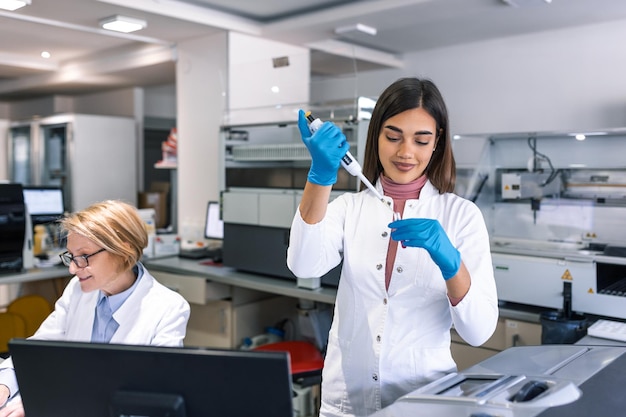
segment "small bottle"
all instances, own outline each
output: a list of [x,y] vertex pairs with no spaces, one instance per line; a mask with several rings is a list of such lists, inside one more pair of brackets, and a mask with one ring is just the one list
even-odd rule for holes
[[33,242],[33,255],[38,256],[43,254],[47,251],[46,245],[48,238],[46,229],[44,225],[37,225],[33,228],[35,232]]

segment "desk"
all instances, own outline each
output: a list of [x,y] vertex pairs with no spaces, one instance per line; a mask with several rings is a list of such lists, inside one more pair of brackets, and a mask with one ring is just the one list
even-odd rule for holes
[[[185,297],[190,302],[191,312],[184,345],[195,346],[207,346],[225,348],[235,348],[241,345],[243,338],[263,333],[266,326],[272,326],[283,322],[292,323],[293,336],[297,338],[305,334],[302,330],[306,328],[306,336],[314,325],[302,326],[300,320],[317,320],[319,315],[331,311],[336,298],[337,289],[324,287],[313,290],[297,287],[295,277],[293,280],[243,272],[227,266],[211,265],[210,261],[180,258],[176,256],[162,258],[144,259],[143,263],[153,276],[163,284]],[[314,308],[314,302],[320,303]],[[326,333],[328,329],[324,329],[321,333]]]
[[[191,286],[194,297],[188,298],[192,302],[193,318],[188,332],[193,336],[197,317],[202,317],[202,323],[197,323],[197,326],[203,325],[209,316],[224,311],[226,303],[209,305],[201,301],[193,301],[201,292],[194,292],[193,288],[202,288],[200,283],[206,281],[235,289],[242,289],[282,296],[287,298],[321,303],[333,306],[338,290],[333,287],[322,287],[314,290],[297,287],[295,278],[292,280],[244,272],[225,266],[204,264],[206,260],[187,259],[176,256],[169,257],[144,259],[143,263],[149,271],[158,275],[159,272],[188,277],[195,286]],[[539,309],[526,306],[500,303],[500,323],[491,343],[481,348],[468,347],[461,339],[453,339],[453,347],[454,353],[461,367],[465,367],[512,345],[540,344]],[[65,267],[33,270],[25,274],[17,274],[0,277],[0,284],[41,280],[52,278],[65,277],[68,273]],[[255,334],[240,330],[232,333],[228,343],[238,343],[238,337],[244,332],[246,337]],[[239,301],[242,297],[233,297],[231,305],[233,309],[248,301]],[[467,356],[470,360],[466,363],[459,359]]]
[[16,272],[5,274],[0,274],[0,285],[8,284],[32,282],[33,281],[39,281],[51,279],[69,277],[70,275],[67,266],[53,266],[55,267],[39,268],[35,268],[22,272]]
[[61,295],[71,276],[67,267],[60,265],[56,266],[43,268],[35,268],[22,272],[16,272],[5,274],[0,274],[0,287],[13,284],[16,285],[16,289],[6,288],[0,288],[0,304],[7,303],[18,296],[32,294],[38,294],[44,296],[52,306]]
[[336,288],[323,287],[313,290],[296,287],[296,279],[292,280],[248,273],[239,271],[230,267],[220,266],[203,265],[201,260],[184,259],[174,256],[164,258],[143,260],[144,264],[149,271],[160,271],[183,275],[192,275],[205,278],[210,281],[247,289],[255,290],[285,296],[330,304],[334,304],[337,292]]

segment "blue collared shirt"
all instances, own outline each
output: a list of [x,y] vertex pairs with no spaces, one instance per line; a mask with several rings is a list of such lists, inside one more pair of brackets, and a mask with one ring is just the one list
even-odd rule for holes
[[[109,343],[119,325],[112,317],[108,318],[99,316],[96,311],[94,319],[91,342]],[[133,268],[133,272],[137,275],[137,278],[131,287],[120,293],[111,296],[107,296],[101,291],[99,291],[97,305],[99,305],[102,301],[109,304],[111,310],[111,314],[115,313],[134,291],[143,275],[143,268],[139,268],[136,264]]]

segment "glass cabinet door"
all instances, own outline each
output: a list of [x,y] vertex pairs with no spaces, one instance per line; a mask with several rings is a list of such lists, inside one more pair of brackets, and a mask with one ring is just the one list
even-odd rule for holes
[[20,183],[24,185],[31,185],[33,180],[32,175],[32,152],[31,129],[30,125],[25,126],[17,126],[10,129],[10,156],[9,160],[10,172],[10,181]]
[[66,172],[66,125],[58,126],[42,126],[41,129],[43,141],[43,162],[41,174],[41,181],[42,185],[53,186],[62,186],[65,182],[67,177]]
[[54,125],[41,125],[40,131],[43,148],[41,159],[40,181],[41,185],[61,187],[63,189],[65,201],[65,207],[70,208],[71,195],[69,175],[68,144],[69,124],[65,123]]

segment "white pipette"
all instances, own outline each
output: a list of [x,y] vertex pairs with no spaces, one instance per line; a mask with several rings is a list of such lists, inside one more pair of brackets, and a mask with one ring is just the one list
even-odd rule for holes
[[[362,174],[362,168],[357,160],[352,155],[348,150],[345,155],[342,157],[341,164],[350,174],[358,178],[374,195],[378,199],[393,212],[393,207],[387,203],[383,197],[369,180]],[[309,110],[305,115],[305,116],[309,122],[309,130],[313,133],[321,127],[323,123],[319,118],[315,118]],[[398,220],[401,218],[400,213],[394,212],[394,220]]]

